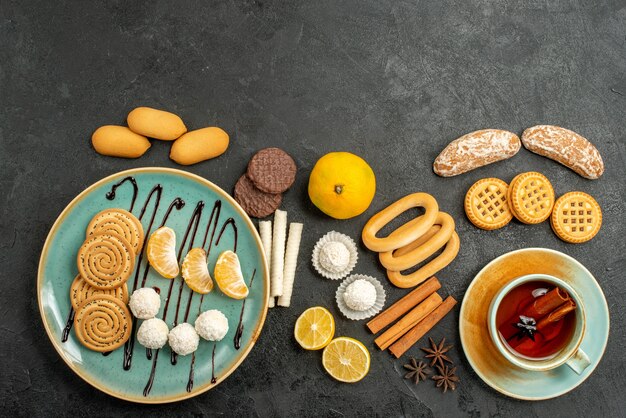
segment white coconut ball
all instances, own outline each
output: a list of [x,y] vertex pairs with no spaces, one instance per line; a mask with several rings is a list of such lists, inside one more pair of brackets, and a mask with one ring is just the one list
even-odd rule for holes
[[141,288],[134,291],[130,298],[129,306],[134,316],[140,319],[147,319],[154,318],[159,312],[161,302],[159,294],[154,289],[149,287]]
[[167,324],[162,320],[158,318],[152,318],[144,321],[139,328],[137,334],[137,341],[144,347],[152,349],[160,349],[167,343],[169,330]]
[[343,296],[345,302],[348,307],[356,311],[364,311],[370,308],[375,304],[377,296],[376,289],[373,284],[366,280],[362,279],[358,279],[348,285]]
[[207,310],[198,316],[195,322],[195,330],[201,337],[209,341],[221,341],[227,333],[229,328],[228,324],[228,320],[222,312],[218,310]]
[[188,323],[181,323],[175,327],[169,332],[168,339],[171,349],[176,353],[182,356],[190,354],[197,350],[199,342],[199,337],[192,325]]

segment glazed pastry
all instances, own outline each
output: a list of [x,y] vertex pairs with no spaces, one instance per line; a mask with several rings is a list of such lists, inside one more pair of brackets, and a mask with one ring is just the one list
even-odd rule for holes
[[110,208],[102,211],[95,215],[87,227],[86,232],[87,237],[94,234],[102,233],[118,235],[127,240],[131,245],[135,254],[139,254],[143,246],[144,236],[143,226],[139,220],[131,213],[125,210],[116,208]]
[[439,155],[436,159],[433,165],[434,172],[440,176],[446,177],[455,176],[492,163],[513,157],[520,150],[521,146],[519,137],[513,133],[504,130],[492,129],[486,129],[469,133],[451,142]]
[[128,279],[132,273],[135,261],[135,255],[131,245],[127,240],[117,235],[107,234],[95,234],[88,237],[78,251],[77,260],[77,265],[79,273],[88,284],[99,289],[113,289],[122,286]]
[[85,300],[76,312],[74,322],[74,327],[78,341],[90,350],[101,352],[108,352],[120,347],[128,340],[131,335],[132,327],[132,317],[125,304],[117,298],[110,295],[95,295]]
[[73,308],[76,310],[80,307],[85,300],[93,296],[106,294],[116,297],[124,303],[128,303],[128,289],[126,284],[123,285],[114,289],[110,289],[104,290],[95,288],[90,285],[78,274],[75,278],[70,287],[70,300]]
[[583,177],[590,179],[597,179],[604,173],[604,164],[601,155],[595,146],[584,137],[570,130],[556,126],[548,125],[538,125],[525,130],[522,135],[522,142],[525,148],[532,152],[546,157],[556,161],[571,169]]

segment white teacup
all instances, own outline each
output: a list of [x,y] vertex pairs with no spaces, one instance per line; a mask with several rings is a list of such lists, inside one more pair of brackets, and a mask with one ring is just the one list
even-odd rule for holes
[[[517,366],[532,371],[547,371],[566,364],[577,374],[581,374],[590,364],[589,358],[580,347],[585,333],[586,323],[584,308],[582,301],[573,288],[567,283],[553,276],[542,274],[532,274],[519,277],[509,282],[497,292],[490,305],[488,316],[488,324],[490,336],[499,351],[508,361]],[[503,342],[496,325],[496,315],[499,306],[504,297],[514,288],[529,281],[541,281],[548,282],[567,291],[576,303],[576,320],[574,332],[568,343],[555,355],[548,359],[539,359],[535,360],[515,355]]]

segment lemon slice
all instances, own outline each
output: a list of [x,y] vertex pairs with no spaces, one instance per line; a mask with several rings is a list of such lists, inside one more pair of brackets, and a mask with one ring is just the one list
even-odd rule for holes
[[229,250],[221,253],[217,259],[214,271],[214,276],[218,286],[225,295],[235,299],[242,299],[248,296],[249,290],[245,283],[237,254]]
[[360,341],[347,337],[338,337],[330,342],[324,349],[322,359],[323,365],[326,371],[334,378],[339,381],[349,383],[358,382],[366,376],[370,367],[370,355],[366,347]]
[[179,268],[176,253],[176,236],[175,231],[171,228],[163,226],[152,233],[149,239],[146,251],[148,260],[151,266],[162,276],[169,279],[175,278],[179,272]]
[[193,248],[186,255],[181,267],[181,274],[187,286],[195,292],[202,294],[207,294],[213,289],[214,285],[207,266],[207,255],[205,250],[201,248]]
[[297,320],[294,329],[294,335],[297,342],[306,350],[318,350],[323,348],[329,344],[334,336],[335,328],[335,323],[332,314],[325,308],[317,306],[318,307],[312,307],[304,311]]

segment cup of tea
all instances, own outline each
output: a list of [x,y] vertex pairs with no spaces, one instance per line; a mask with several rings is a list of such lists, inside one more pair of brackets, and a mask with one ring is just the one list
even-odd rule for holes
[[542,274],[531,274],[514,279],[501,288],[491,302],[488,315],[489,333],[498,350],[508,361],[517,366],[531,371],[546,371],[567,364],[576,374],[580,374],[591,364],[589,359],[580,346],[585,333],[586,323],[584,307],[580,298],[572,287],[564,281],[553,276]]

